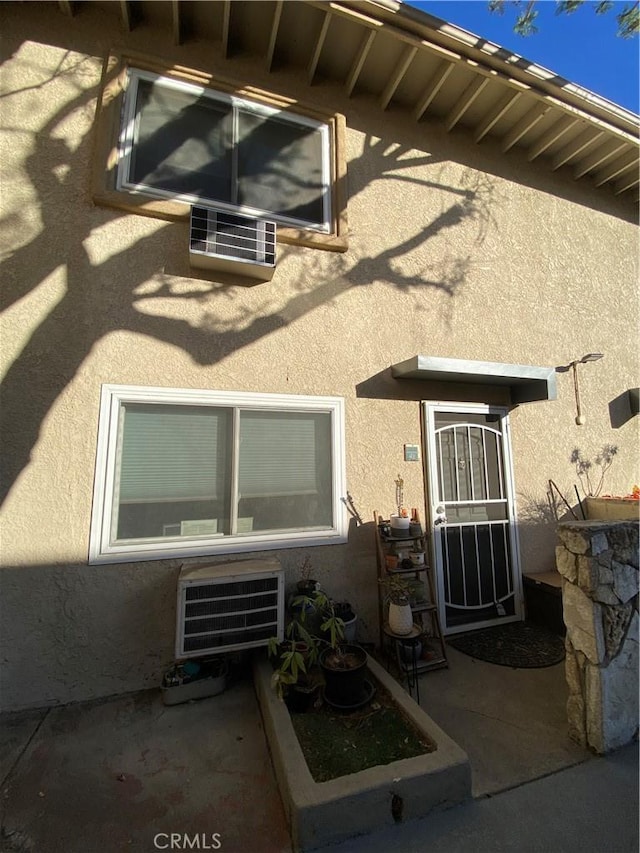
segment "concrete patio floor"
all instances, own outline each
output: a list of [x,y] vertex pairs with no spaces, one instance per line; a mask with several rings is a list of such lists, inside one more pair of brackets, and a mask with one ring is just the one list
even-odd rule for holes
[[448,646],[449,669],[434,670],[422,677],[420,683],[421,706],[469,756],[472,769],[472,792],[474,797],[491,795],[590,759],[593,754],[570,740],[567,734],[566,702],[568,694],[563,663],[551,667],[534,669],[516,669],[483,663]]
[[2,836],[0,850],[51,853],[109,853],[117,851],[155,851],[170,843],[170,833],[204,836],[208,847],[200,841],[200,849],[213,849],[213,835],[218,832],[225,851],[257,850],[272,853],[289,853],[292,846],[263,734],[261,718],[249,672],[247,677],[216,697],[169,707],[163,705],[159,691],[149,691],[108,701],[55,708],[39,714],[19,715],[4,721],[2,743]]
[[[12,853],[103,853],[168,849],[218,849],[234,853],[291,853],[291,843],[265,740],[253,686],[248,671],[219,696],[172,707],[163,706],[158,690],[102,701],[3,717],[0,762],[2,808],[0,850]],[[637,744],[606,758],[597,758],[568,741],[564,711],[565,694],[563,665],[539,670],[515,670],[484,664],[451,650],[450,668],[425,674],[420,679],[422,708],[470,755],[475,801],[429,818],[399,825],[393,830],[331,847],[332,853],[385,853],[389,851],[535,851],[638,851]]]

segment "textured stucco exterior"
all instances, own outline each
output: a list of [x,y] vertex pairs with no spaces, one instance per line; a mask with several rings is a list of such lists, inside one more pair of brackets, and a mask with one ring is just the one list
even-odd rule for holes
[[[558,400],[516,406],[510,417],[523,571],[546,571],[553,567],[555,535],[545,495],[550,477],[570,494],[575,476],[569,457],[575,446],[592,458],[607,441],[620,447],[606,489],[625,494],[639,478],[637,418],[618,418],[615,400],[638,383],[637,228],[630,203],[572,180],[571,175],[547,173],[486,141],[479,147],[462,131],[448,134],[438,124],[423,126],[329,85],[307,88],[295,74],[271,73],[246,58],[224,60],[203,43],[176,48],[163,30],[153,38],[153,53],[171,61],[244,81],[346,116],[349,248],[342,253],[282,244],[273,281],[250,288],[194,276],[187,258],[187,224],[128,214],[92,204],[90,192],[94,119],[103,62],[115,44],[150,53],[149,33],[124,33],[98,8],[69,21],[49,4],[2,4],[1,212],[3,317],[1,329],[4,379],[2,448],[8,488],[2,509],[2,708],[15,709],[85,699],[156,685],[174,650],[175,584],[181,560],[87,566],[100,387],[103,383],[340,396],[346,403],[347,484],[366,526],[351,525],[348,545],[316,548],[309,553],[319,579],[335,597],[348,597],[357,608],[363,638],[376,638],[377,593],[372,514],[393,509],[395,477],[402,472],[407,505],[425,507],[422,465],[403,462],[403,443],[420,444],[420,399],[509,403],[504,390],[392,381],[389,366],[418,354],[554,367],[596,350],[606,356],[580,373],[585,426],[576,427],[572,374],[558,374]],[[292,582],[304,552],[294,549],[277,552]]]

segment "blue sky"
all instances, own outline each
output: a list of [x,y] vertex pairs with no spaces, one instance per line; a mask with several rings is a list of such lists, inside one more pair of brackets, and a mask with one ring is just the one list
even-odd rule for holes
[[539,13],[536,23],[539,33],[523,38],[512,31],[517,9],[509,5],[504,15],[489,12],[486,0],[430,0],[430,2],[412,2],[408,4],[447,21],[512,51],[541,66],[634,112],[639,112],[639,38],[623,39],[616,36],[617,26],[615,11],[624,8],[626,2],[615,2],[615,9],[603,16],[596,16],[590,1],[571,15],[555,15],[555,3],[550,0],[542,0],[537,5]]

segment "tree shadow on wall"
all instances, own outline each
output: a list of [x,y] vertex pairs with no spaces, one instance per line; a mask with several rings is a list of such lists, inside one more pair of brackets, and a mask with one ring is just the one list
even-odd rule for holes
[[[367,287],[376,279],[395,289],[422,296],[431,289],[453,298],[464,282],[475,243],[483,238],[493,200],[493,184],[486,176],[468,171],[466,185],[455,187],[414,176],[417,168],[433,169],[439,162],[429,155],[416,156],[403,147],[369,137],[360,154],[350,162],[349,197],[351,201],[375,181],[411,182],[442,194],[441,214],[423,223],[417,210],[415,230],[401,241],[388,243],[376,254],[351,250],[345,254],[305,252],[305,279],[313,285],[300,285],[283,306],[275,308],[265,299],[260,312],[240,311],[236,323],[223,323],[216,308],[237,297],[235,291],[216,282],[178,280],[163,273],[166,257],[184,250],[184,223],[157,223],[157,229],[150,233],[146,219],[143,236],[129,239],[130,215],[94,207],[86,197],[93,151],[89,132],[74,146],[59,137],[64,123],[89,110],[96,94],[90,72],[84,89],[77,59],[67,54],[56,71],[55,80],[65,76],[78,92],[32,133],[32,148],[23,165],[34,201],[42,223],[32,238],[11,253],[0,266],[3,283],[1,296],[3,312],[41,286],[51,307],[26,340],[7,371],[1,387],[0,425],[4,448],[2,502],[30,459],[45,417],[96,345],[111,333],[126,331],[178,347],[200,365],[212,365],[273,333],[354,288]],[[402,259],[467,220],[477,221],[477,234],[464,254],[445,258],[438,267],[410,273],[402,271]],[[190,300],[202,308],[200,324],[148,311],[149,299],[166,311],[166,300]],[[8,213],[0,224],[15,245],[29,228],[29,219],[19,210]],[[113,228],[112,243],[129,241],[126,247],[108,255],[98,238],[105,227]],[[46,104],[50,79],[34,88]],[[60,269],[64,269],[64,289],[61,295],[56,290]],[[24,128],[8,126],[6,133],[24,136]],[[293,260],[292,249],[285,249],[282,265]],[[5,98],[17,97],[23,90],[5,91]]]

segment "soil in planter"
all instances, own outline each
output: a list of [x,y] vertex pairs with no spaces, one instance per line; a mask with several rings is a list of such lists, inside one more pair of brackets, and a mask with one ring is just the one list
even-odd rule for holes
[[326,666],[337,671],[345,671],[358,668],[363,662],[363,658],[354,653],[348,652],[344,653],[335,653],[327,655],[324,661],[325,666]]
[[387,691],[376,683],[376,695],[370,704],[361,710],[347,714],[334,711],[325,705],[303,713],[291,713],[291,719],[314,782],[321,782],[358,772],[367,768],[435,751],[435,744],[420,735],[394,703]]

